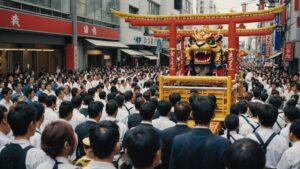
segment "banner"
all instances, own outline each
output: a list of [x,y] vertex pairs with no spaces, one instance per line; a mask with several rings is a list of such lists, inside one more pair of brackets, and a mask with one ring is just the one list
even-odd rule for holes
[[282,46],[282,34],[281,19],[281,14],[279,13],[277,14],[275,14],[275,22],[277,26],[276,25],[275,36],[275,42],[274,49],[277,50],[281,50]]
[[267,58],[271,56],[271,35],[267,35],[266,38],[266,44],[265,57]]
[[292,61],[294,58],[294,42],[285,42],[284,46],[284,50],[283,59],[285,61]]

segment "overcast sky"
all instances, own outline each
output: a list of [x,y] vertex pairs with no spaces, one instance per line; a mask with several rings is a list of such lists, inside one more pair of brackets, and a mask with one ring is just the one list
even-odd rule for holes
[[218,12],[222,13],[226,12],[230,12],[230,10],[237,11],[235,12],[240,12],[242,11],[242,7],[241,4],[243,3],[247,3],[247,11],[254,11],[258,10],[258,7],[256,5],[258,2],[258,0],[216,0],[217,13]]

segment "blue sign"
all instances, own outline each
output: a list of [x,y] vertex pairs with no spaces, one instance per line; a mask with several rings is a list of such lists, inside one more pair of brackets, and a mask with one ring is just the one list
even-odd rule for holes
[[265,55],[266,53],[266,44],[262,44],[262,50],[261,51],[262,55]]
[[275,37],[275,44],[274,49],[277,50],[281,50],[282,46],[282,37],[281,26],[277,26],[276,28]]
[[161,51],[162,47],[162,44],[161,39],[157,39],[157,46],[156,51]]

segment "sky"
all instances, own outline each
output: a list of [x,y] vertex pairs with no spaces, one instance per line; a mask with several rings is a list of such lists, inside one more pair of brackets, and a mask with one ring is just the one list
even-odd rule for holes
[[242,7],[241,4],[243,3],[247,3],[247,11],[254,11],[258,10],[258,7],[256,5],[258,2],[258,0],[216,0],[216,4],[217,12],[223,13],[226,12],[230,12],[230,10],[232,10],[236,12],[240,12],[242,11]]

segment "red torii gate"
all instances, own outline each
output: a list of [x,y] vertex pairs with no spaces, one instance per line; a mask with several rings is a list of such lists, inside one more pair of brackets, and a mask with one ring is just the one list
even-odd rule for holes
[[236,71],[236,49],[238,48],[236,28],[236,24],[241,23],[248,23],[257,22],[270,21],[274,20],[276,13],[280,13],[286,6],[283,4],[277,7],[262,11],[236,13],[214,14],[196,14],[174,15],[146,15],[125,13],[120,11],[112,10],[112,13],[115,15],[125,19],[125,21],[129,23],[134,26],[169,26],[170,33],[169,56],[169,64],[170,76],[175,76],[177,71],[176,69],[177,65],[177,53],[176,46],[177,32],[176,27],[182,25],[211,25],[228,24],[228,35],[229,39],[228,58],[228,75],[234,78]]
[[[251,36],[268,35],[272,34],[272,33],[276,27],[276,25],[272,25],[274,26],[262,27],[264,28],[246,29],[237,29],[236,31],[237,41],[236,43],[240,42],[239,41],[239,37],[242,36]],[[184,42],[186,37],[192,37],[195,31],[196,30],[177,30],[177,37],[181,39],[181,48],[180,67],[180,72],[183,76],[185,73],[185,58],[184,49],[185,45]],[[169,38],[170,36],[169,30],[165,30],[153,29],[154,34],[154,38],[155,37]],[[207,30],[211,33],[220,33],[224,36],[228,36],[228,30],[219,29],[217,30]]]

